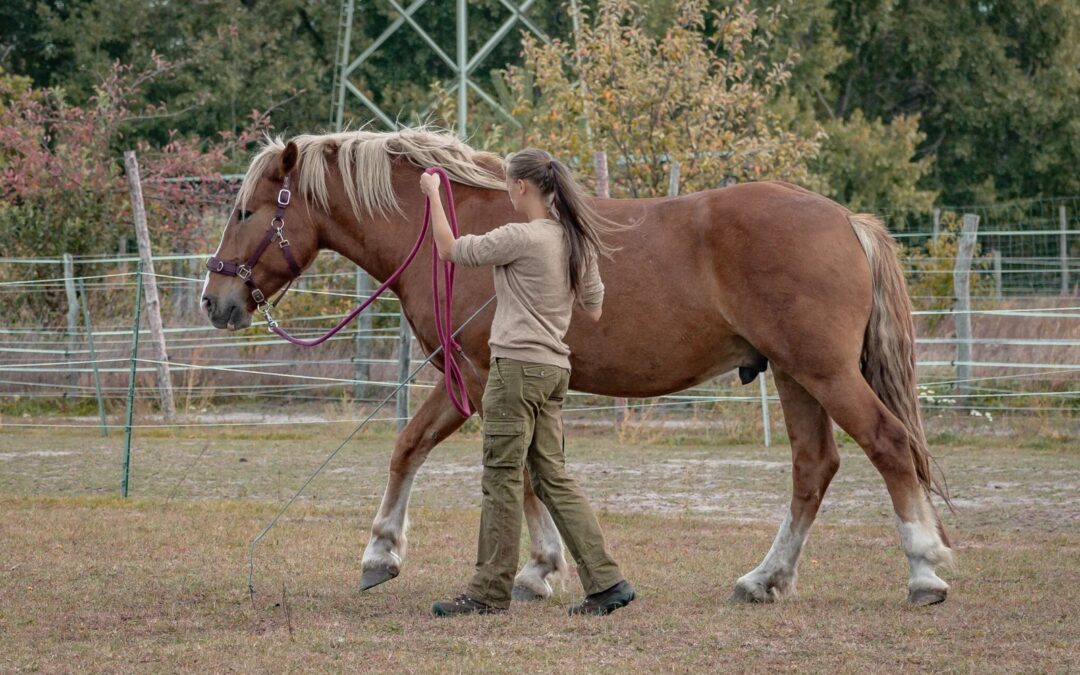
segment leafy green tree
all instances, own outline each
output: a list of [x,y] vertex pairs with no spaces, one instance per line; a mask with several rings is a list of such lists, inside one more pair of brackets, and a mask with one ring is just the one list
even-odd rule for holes
[[860,108],[868,119],[890,119],[902,115],[920,114],[920,129],[926,136],[919,154],[936,158],[928,186],[941,191],[945,202],[967,203],[1026,196],[1076,194],[1080,189],[1080,123],[1074,109],[1080,97],[1080,5],[1073,0],[1010,0],[946,2],[931,0],[833,0],[838,38],[852,56],[831,74],[836,91],[833,114],[844,119]]
[[509,147],[537,145],[582,165],[590,165],[595,150],[608,151],[613,193],[643,196],[667,193],[671,160],[680,162],[682,189],[690,191],[723,185],[727,181],[773,177],[798,181],[807,178],[806,161],[817,152],[817,135],[799,135],[787,129],[769,104],[786,84],[789,76],[786,62],[774,63],[750,55],[752,43],[770,38],[773,19],[761,17],[740,2],[715,16],[715,29],[705,33],[706,3],[695,0],[680,1],[676,20],[659,40],[648,35],[639,6],[625,0],[603,0],[593,18],[583,19],[578,46],[558,41],[546,45],[530,39],[525,42],[525,64],[507,71],[507,84],[521,128],[506,140]]
[[856,109],[849,120],[830,120],[824,124],[827,135],[820,155],[810,164],[815,176],[814,186],[854,210],[862,211],[879,209],[887,206],[891,209],[927,212],[931,210],[936,196],[935,191],[918,188],[919,180],[932,170],[932,157],[912,159],[925,136],[918,130],[918,116],[897,116],[889,124],[864,118],[861,110]]
[[0,61],[33,78],[35,86],[62,91],[66,102],[82,106],[95,96],[98,83],[109,76],[114,63],[132,64],[141,69],[150,66],[158,56],[174,65],[168,75],[149,82],[140,90],[140,104],[168,104],[169,116],[154,115],[130,127],[130,132],[159,146],[169,142],[173,131],[182,136],[197,136],[212,141],[220,131],[241,132],[252,110],[275,110],[280,127],[306,132],[325,124],[329,116],[328,96],[337,17],[336,3],[302,2],[295,0],[258,1],[148,2],[144,0],[17,0],[5,6],[0,15],[9,20],[0,42]]

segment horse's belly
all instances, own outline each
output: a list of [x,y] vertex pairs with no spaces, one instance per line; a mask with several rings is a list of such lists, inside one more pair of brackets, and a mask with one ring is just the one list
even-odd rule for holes
[[688,329],[674,335],[650,336],[654,332],[643,328],[632,340],[597,340],[589,347],[571,348],[572,373],[570,386],[575,390],[598,394],[636,398],[658,396],[680,391],[757,360],[761,356],[745,340],[729,332],[715,330],[701,331]]

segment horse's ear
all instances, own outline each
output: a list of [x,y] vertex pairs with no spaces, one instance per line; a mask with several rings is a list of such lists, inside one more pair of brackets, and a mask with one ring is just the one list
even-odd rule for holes
[[289,141],[285,148],[281,153],[278,168],[278,179],[282,179],[293,171],[297,163],[299,153],[298,148],[294,142]]

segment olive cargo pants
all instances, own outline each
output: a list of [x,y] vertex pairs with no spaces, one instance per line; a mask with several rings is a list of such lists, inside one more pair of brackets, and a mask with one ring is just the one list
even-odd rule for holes
[[586,594],[603,591],[623,580],[622,572],[605,551],[603,535],[593,511],[577,483],[566,473],[561,411],[569,380],[569,371],[552,365],[535,364],[497,357],[492,361],[483,401],[483,496],[476,573],[468,588],[469,597],[496,607],[509,607],[514,576],[518,565],[523,502],[523,467],[527,465],[533,489],[550,513],[575,562]]

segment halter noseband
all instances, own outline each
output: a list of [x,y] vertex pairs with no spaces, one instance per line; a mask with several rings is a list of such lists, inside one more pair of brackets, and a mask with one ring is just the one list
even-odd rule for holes
[[234,263],[215,256],[207,259],[206,266],[211,273],[239,277],[251,291],[251,296],[256,303],[258,311],[263,314],[271,330],[278,325],[276,320],[271,316],[270,311],[277,306],[291,285],[291,280],[273,302],[268,302],[266,297],[252,280],[252,271],[269,245],[275,238],[295,278],[300,276],[302,271],[291,251],[289,242],[283,234],[284,223],[283,215],[291,200],[292,194],[290,188],[291,177],[286,175],[277,196],[277,207],[268,229],[253,254],[243,263]]

